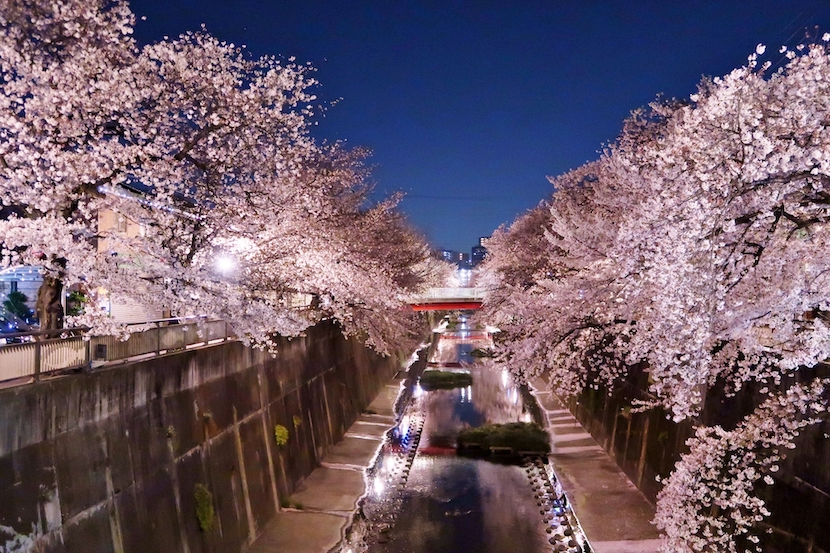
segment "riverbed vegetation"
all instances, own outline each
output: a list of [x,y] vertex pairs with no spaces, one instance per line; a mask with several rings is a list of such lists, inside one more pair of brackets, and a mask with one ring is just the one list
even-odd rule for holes
[[463,372],[458,372],[434,370],[427,370],[422,375],[420,379],[420,384],[423,389],[427,391],[441,389],[451,389],[469,386],[473,381],[472,377],[469,373]]
[[514,454],[521,452],[541,452],[548,453],[550,449],[550,439],[546,431],[535,423],[514,422],[505,424],[487,424],[479,427],[466,429],[459,434],[457,442],[459,452],[464,453],[482,452],[487,453],[491,452],[493,448],[510,448]]

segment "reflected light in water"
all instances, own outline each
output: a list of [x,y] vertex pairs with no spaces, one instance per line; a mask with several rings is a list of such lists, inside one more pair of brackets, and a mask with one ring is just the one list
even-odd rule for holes
[[509,374],[506,368],[502,372],[501,379],[502,387],[506,389],[509,385],[510,381]]
[[420,384],[417,384],[413,392],[413,396],[414,398],[418,398],[422,396],[424,392],[424,391]]
[[375,496],[381,496],[385,490],[386,486],[384,481],[381,476],[376,476],[373,481],[373,492]]
[[434,458],[430,456],[426,455],[419,455],[414,458],[411,471],[419,470],[430,469],[434,466]]

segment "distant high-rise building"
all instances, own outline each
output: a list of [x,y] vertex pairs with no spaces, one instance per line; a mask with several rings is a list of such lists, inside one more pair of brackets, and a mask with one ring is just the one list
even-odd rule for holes
[[484,241],[490,238],[489,236],[479,237],[479,244],[473,247],[471,251],[471,265],[475,267],[482,263],[486,257],[487,251],[486,247],[484,245]]
[[452,263],[457,263],[458,256],[458,252],[452,250],[448,250],[444,249],[437,252],[439,258],[445,261]]
[[474,267],[478,265],[483,262],[486,256],[487,251],[485,247],[481,245],[473,247],[471,251],[471,265]]
[[484,259],[487,249],[480,245],[473,247],[471,253],[461,252],[454,250],[443,249],[435,251],[434,255],[440,259],[457,265],[459,269],[471,269],[480,263]]
[[458,263],[459,268],[466,269],[471,268],[470,254],[459,251],[457,265]]

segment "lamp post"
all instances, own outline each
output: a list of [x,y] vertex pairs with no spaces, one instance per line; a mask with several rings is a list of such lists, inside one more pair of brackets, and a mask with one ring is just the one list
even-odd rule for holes
[[215,262],[215,266],[218,272],[224,276],[231,274],[236,268],[236,264],[235,260],[231,257],[226,255],[222,255],[217,258]]

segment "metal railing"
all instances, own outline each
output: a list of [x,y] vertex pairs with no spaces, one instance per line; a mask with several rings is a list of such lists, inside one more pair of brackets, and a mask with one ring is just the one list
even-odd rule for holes
[[115,362],[164,354],[169,352],[235,338],[224,320],[190,319],[164,319],[141,324],[149,328],[129,334],[126,341],[114,336],[84,336],[85,328],[8,334],[2,336],[8,343],[0,345],[0,381],[28,378],[38,380],[42,375],[61,370],[87,367],[91,368]]
[[424,294],[412,299],[416,302],[429,302],[453,300],[480,300],[484,298],[485,292],[484,288],[468,287],[447,287],[443,288],[430,288]]

